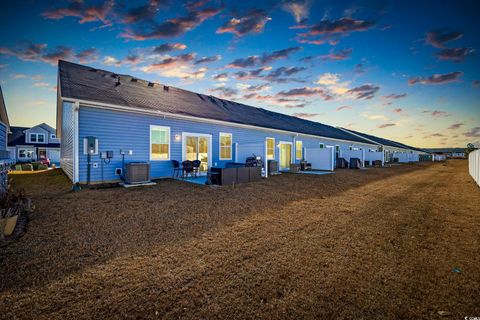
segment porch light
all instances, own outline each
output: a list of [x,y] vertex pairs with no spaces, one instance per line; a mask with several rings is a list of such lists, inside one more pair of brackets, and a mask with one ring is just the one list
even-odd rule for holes
[[177,134],[174,136],[175,140],[176,141],[180,141],[181,140],[181,136],[178,134]]

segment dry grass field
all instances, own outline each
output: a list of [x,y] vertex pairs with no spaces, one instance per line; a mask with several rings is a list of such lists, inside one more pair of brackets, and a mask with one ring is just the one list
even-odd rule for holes
[[445,163],[423,163],[365,170],[341,170],[331,175],[279,175],[255,184],[239,185],[235,187],[209,187],[168,180],[158,181],[157,186],[127,189],[120,188],[94,189],[70,192],[70,184],[59,170],[27,175],[11,175],[14,188],[24,188],[34,201],[36,209],[32,215],[27,234],[18,242],[0,249],[0,319],[104,319],[127,318],[203,319],[414,319],[461,318],[480,315],[480,190],[468,175],[466,161],[458,160]]

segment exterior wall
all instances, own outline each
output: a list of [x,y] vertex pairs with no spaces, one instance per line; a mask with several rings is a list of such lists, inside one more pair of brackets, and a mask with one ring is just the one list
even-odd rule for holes
[[[40,127],[36,126],[26,130],[25,133],[25,143],[27,144],[31,143],[42,144],[48,144],[50,133],[46,130]],[[44,135],[44,142],[32,142],[30,139],[30,135],[31,133],[42,134]]]
[[[101,182],[103,166],[103,181],[114,181],[120,179],[115,173],[115,168],[122,168],[122,157],[119,150],[132,150],[132,155],[125,154],[125,163],[132,162],[150,162],[152,179],[172,176],[172,167],[171,160],[182,161],[182,133],[210,134],[212,138],[211,145],[211,166],[223,166],[228,162],[235,162],[235,145],[240,146],[250,144],[261,144],[265,147],[266,138],[271,137],[275,139],[275,160],[279,161],[279,150],[278,145],[280,141],[291,142],[293,146],[292,151],[292,162],[300,162],[295,159],[295,140],[301,140],[304,148],[319,148],[319,144],[323,143],[325,147],[339,145],[342,149],[346,149],[350,146],[364,148],[369,148],[373,145],[343,142],[333,140],[316,138],[308,136],[245,128],[240,127],[179,119],[158,117],[136,113],[130,113],[80,106],[79,115],[79,130],[77,143],[79,155],[79,182],[84,183],[87,179],[87,155],[83,154],[83,139],[88,136],[95,136],[98,140],[98,151],[113,151],[114,156],[108,164],[102,162],[99,155],[92,155],[91,176],[91,182]],[[170,159],[159,161],[150,161],[150,125],[166,126],[170,128]],[[64,102],[62,133],[62,168],[66,164],[70,165],[71,161],[65,161],[67,153],[70,158],[72,142],[66,139],[73,125],[67,125],[65,121],[71,121],[71,108],[66,108]],[[232,160],[219,160],[219,133],[232,133]],[[265,160],[265,152],[260,155]]]
[[60,153],[60,163],[61,167],[66,174],[72,181],[74,180],[75,164],[74,165],[75,157],[74,153],[75,149],[75,144],[79,142],[75,140],[74,104],[69,102],[63,102],[62,105],[63,112],[62,115],[62,133]]
[[1,122],[0,123],[0,151],[4,151],[7,150],[7,129],[6,125]]
[[477,184],[479,187],[480,185],[480,150],[475,150],[471,152],[470,152],[468,156],[469,166],[469,173],[474,180]]

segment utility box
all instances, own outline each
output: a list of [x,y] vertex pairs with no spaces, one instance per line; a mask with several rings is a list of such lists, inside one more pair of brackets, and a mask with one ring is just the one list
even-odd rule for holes
[[131,163],[126,164],[125,169],[125,183],[130,184],[137,184],[150,182],[150,163],[133,162]]
[[92,136],[89,136],[84,138],[84,155],[89,155],[87,154],[94,155],[98,154],[98,139]]

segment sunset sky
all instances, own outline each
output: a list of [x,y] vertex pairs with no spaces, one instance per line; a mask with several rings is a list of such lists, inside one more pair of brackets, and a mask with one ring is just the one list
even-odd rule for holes
[[476,1],[179,1],[169,0],[133,1],[0,1],[1,34],[0,39],[0,81],[12,126],[30,126],[43,122],[55,126],[57,60],[62,59],[216,96],[336,126],[346,127],[420,147],[465,146],[467,142],[480,143],[480,4]]

